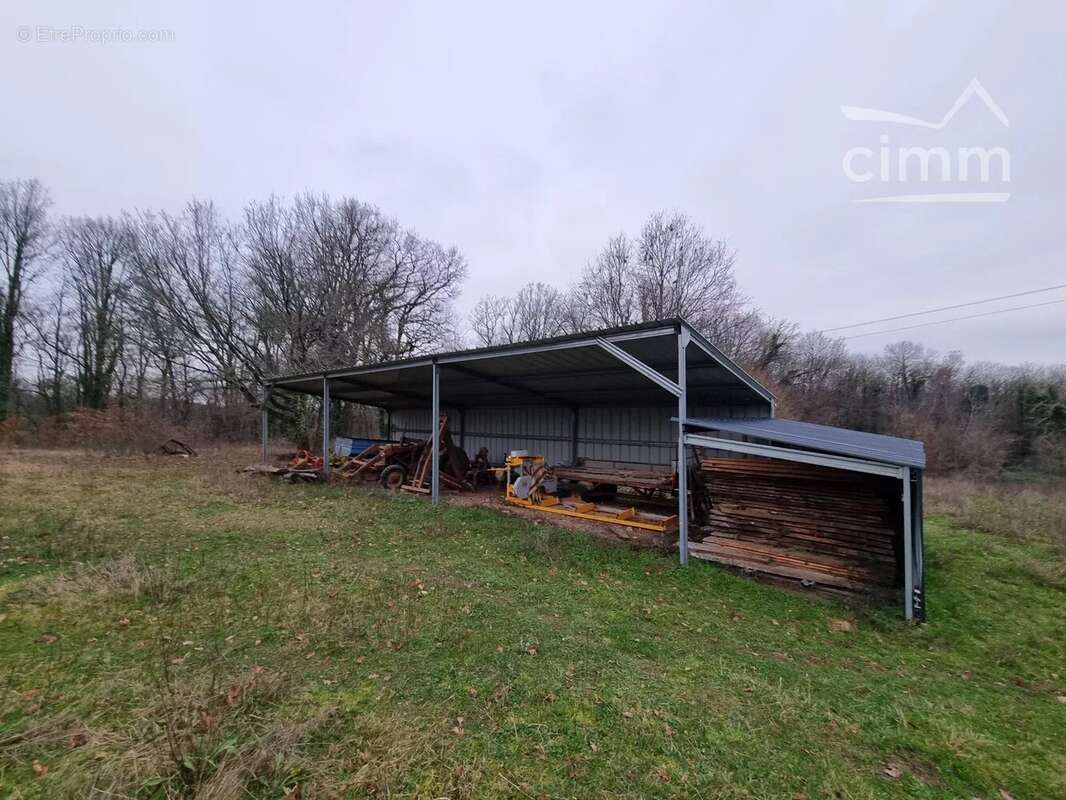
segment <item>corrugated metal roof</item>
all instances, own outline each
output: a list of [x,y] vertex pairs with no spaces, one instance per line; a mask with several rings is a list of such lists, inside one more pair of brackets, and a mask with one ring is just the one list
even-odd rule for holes
[[924,445],[920,441],[780,418],[691,418],[686,421],[690,427],[734,433],[778,443],[895,465],[921,468],[925,467]]
[[274,388],[320,396],[324,382],[328,380],[332,398],[394,409],[427,407],[430,403],[432,364],[440,364],[441,403],[464,407],[560,405],[590,407],[665,405],[671,398],[663,389],[601,348],[597,340],[602,338],[640,360],[673,382],[677,379],[677,332],[688,328],[693,341],[688,350],[687,385],[691,405],[730,403],[772,402],[773,397],[765,388],[681,320],[671,319],[532,342],[441,354],[380,364],[334,369],[270,379]]

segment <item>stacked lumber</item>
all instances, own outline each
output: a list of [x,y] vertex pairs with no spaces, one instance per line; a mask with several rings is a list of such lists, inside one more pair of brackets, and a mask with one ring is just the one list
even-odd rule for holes
[[743,568],[818,585],[858,591],[892,587],[896,581],[900,515],[898,486],[894,480],[821,467],[762,459],[710,458],[701,461],[702,473],[711,502],[706,537],[689,545],[693,555]]
[[597,466],[558,466],[553,468],[556,478],[594,485],[622,486],[651,491],[672,492],[676,490],[676,472],[657,472]]

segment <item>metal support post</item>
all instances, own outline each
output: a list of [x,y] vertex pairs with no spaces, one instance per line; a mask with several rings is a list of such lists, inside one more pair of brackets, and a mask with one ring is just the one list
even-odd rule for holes
[[268,464],[269,422],[269,416],[268,405],[272,392],[272,388],[270,384],[264,384],[262,398],[260,407],[261,425],[261,459],[263,464]]
[[323,479],[328,481],[330,472],[330,426],[331,410],[330,387],[328,378],[324,376],[323,379],[322,402],[322,456],[323,460],[322,473]]
[[440,451],[440,403],[439,380],[439,365],[434,361],[432,365],[432,389],[431,434],[431,499],[434,506],[439,505],[439,473]]
[[914,543],[914,572],[913,579],[914,615],[916,620],[924,623],[927,619],[927,608],[924,581],[924,522],[923,499],[923,470],[915,470],[914,474],[912,503],[914,519],[913,537]]
[[904,600],[905,618],[909,621],[914,619],[914,550],[911,478],[911,469],[904,466],[901,470],[901,476],[903,487],[902,494],[904,581]]
[[571,456],[571,466],[578,466],[578,444],[579,422],[579,416],[580,412],[579,407],[575,406],[571,408],[572,414],[570,438]]
[[688,541],[689,515],[687,447],[685,441],[685,426],[687,419],[687,347],[689,343],[689,333],[683,325],[678,331],[678,378],[677,383],[680,388],[678,399],[678,439],[677,464],[679,543],[679,557],[681,566],[688,565]]

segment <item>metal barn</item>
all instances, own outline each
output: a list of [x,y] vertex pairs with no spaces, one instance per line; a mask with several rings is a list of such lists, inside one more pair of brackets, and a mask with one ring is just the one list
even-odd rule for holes
[[[680,562],[686,565],[690,552],[690,468],[697,453],[736,454],[745,459],[766,459],[895,481],[899,528],[894,555],[907,618],[924,617],[922,560],[921,473],[925,463],[920,443],[775,419],[775,401],[771,393],[681,318],[511,345],[506,345],[274,378],[266,385],[266,399],[275,390],[322,397],[322,454],[330,453],[330,404],[337,399],[383,409],[387,418],[385,438],[422,437],[432,440],[431,502],[441,500],[439,437],[433,435],[434,421],[447,414],[462,451],[486,449],[495,464],[517,449],[537,452],[549,465],[597,464],[639,466],[675,472],[677,537]],[[268,422],[265,401],[262,422],[263,454],[266,461]],[[329,458],[324,458],[323,471],[328,478]]]

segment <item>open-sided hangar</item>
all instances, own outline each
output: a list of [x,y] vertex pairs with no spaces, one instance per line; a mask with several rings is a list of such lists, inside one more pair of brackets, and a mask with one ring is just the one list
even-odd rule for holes
[[[323,399],[323,453],[330,451],[330,403],[340,400],[377,407],[387,411],[387,438],[422,435],[432,440],[431,500],[436,504],[441,498],[439,438],[431,435],[434,421],[447,412],[462,450],[486,450],[497,463],[513,450],[537,452],[548,465],[633,465],[675,472],[678,557],[686,565],[690,554],[740,565],[797,563],[792,572],[802,574],[804,547],[829,548],[833,556],[820,556],[831,576],[838,560],[849,581],[863,572],[846,572],[848,559],[875,555],[889,565],[908,620],[926,615],[923,566],[922,481],[924,454],[920,442],[775,418],[775,401],[771,393],[681,318],[514,344],[273,378],[265,389],[315,395]],[[814,536],[794,519],[785,535],[775,532],[772,507],[761,522],[744,517],[755,503],[743,499],[750,487],[725,503],[740,522],[730,536],[743,542],[758,534],[759,547],[736,552],[750,560],[731,561],[690,542],[692,514],[690,484],[700,474],[693,464],[719,463],[706,455],[790,464],[790,471],[758,480],[794,483],[800,508],[808,498],[814,515],[818,488],[834,476],[855,475],[868,496],[887,495],[882,523],[883,530],[825,520],[824,508],[848,504],[839,479],[836,495],[824,497]],[[707,483],[712,508],[717,504],[714,471]],[[856,506],[852,519],[869,515],[869,503]],[[268,421],[263,403],[263,446],[266,453]],[[775,557],[774,541],[788,541]],[[819,483],[802,484],[806,477],[819,477]]]

